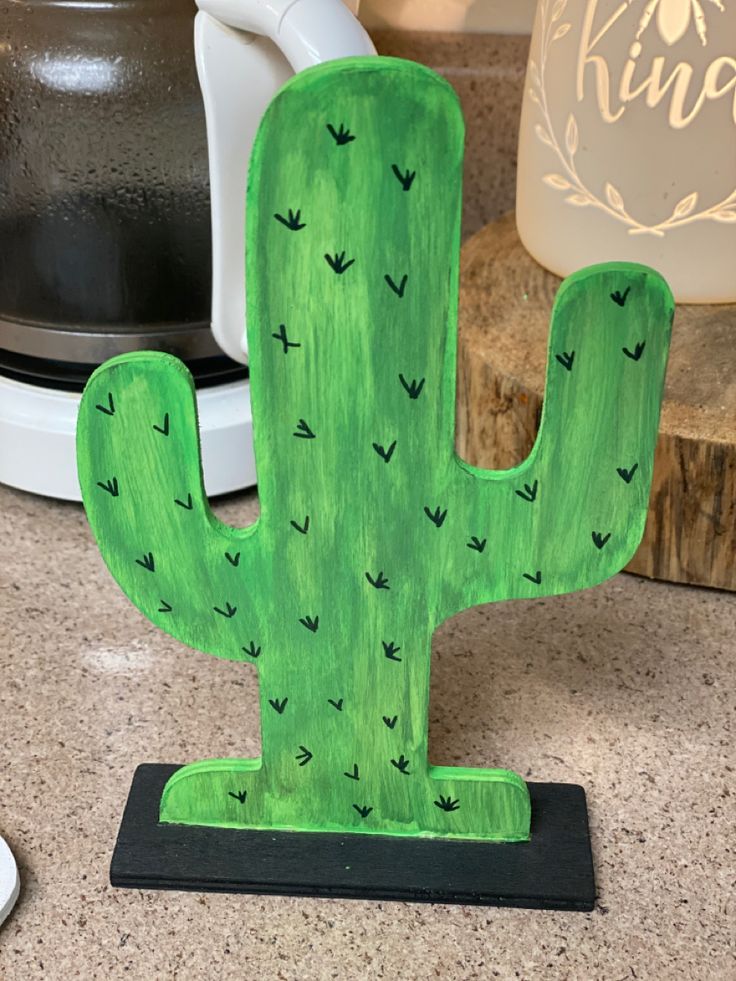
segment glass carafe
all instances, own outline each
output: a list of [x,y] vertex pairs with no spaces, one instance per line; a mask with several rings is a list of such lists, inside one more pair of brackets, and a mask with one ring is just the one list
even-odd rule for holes
[[211,265],[208,169],[205,124],[193,53],[192,27],[197,5],[191,0],[21,0],[0,5],[0,370],[14,377],[67,388],[79,387],[94,366],[112,355],[140,348],[159,348],[183,357],[201,380],[219,380],[236,367],[222,357],[209,331]]

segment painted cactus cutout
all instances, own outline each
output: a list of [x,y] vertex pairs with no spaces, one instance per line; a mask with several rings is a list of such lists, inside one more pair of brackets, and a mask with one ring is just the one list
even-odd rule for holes
[[212,516],[203,491],[192,380],[183,365],[165,354],[142,353],[114,359],[95,372],[84,394],[78,433],[80,478],[89,519],[110,570],[134,603],[157,625],[193,648],[257,666],[261,683],[262,760],[215,760],[184,767],[170,779],[161,802],[162,822],[517,841],[530,836],[529,796],[523,780],[508,771],[429,766],[427,757],[430,648],[433,630],[446,618],[474,604],[570,592],[600,583],[623,567],[641,541],[674,303],[661,277],[642,266],[612,265],[584,270],[559,290],[553,318],[545,411],[539,440],[527,462],[509,472],[479,472],[458,459],[454,450],[455,360],[463,123],[455,95],[444,81],[424,67],[394,59],[373,58],[334,62],[300,73],[284,87],[264,116],[250,169],[247,240],[249,346],[261,517],[247,530],[228,528]]

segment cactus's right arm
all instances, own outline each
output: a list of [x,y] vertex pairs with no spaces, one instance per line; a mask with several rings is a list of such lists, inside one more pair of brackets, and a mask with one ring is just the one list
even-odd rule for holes
[[611,263],[587,268],[568,278],[558,291],[552,321],[544,411],[538,439],[528,459],[512,471],[498,472],[478,470],[460,462],[452,486],[456,503],[454,519],[447,494],[448,525],[484,541],[485,560],[471,573],[468,554],[464,555],[463,570],[447,577],[451,583],[464,583],[450,601],[453,608],[502,599],[537,597],[581,590],[602,582],[624,568],[639,546],[645,526],[674,307],[672,295],[663,278],[651,268],[625,263]]
[[100,549],[113,576],[136,606],[157,626],[188,645],[224,658],[247,661],[258,654],[258,605],[250,601],[253,583],[264,584],[264,570],[256,569],[259,523],[244,530],[231,529],[217,520],[209,509],[202,482],[194,389],[190,373],[177,359],[158,353],[138,353],[111,360],[94,373],[85,390],[80,409],[77,436],[78,473],[87,514]]

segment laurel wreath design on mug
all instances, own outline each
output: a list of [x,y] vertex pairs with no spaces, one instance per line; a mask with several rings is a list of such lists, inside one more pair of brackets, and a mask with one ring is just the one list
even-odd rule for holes
[[[541,40],[539,65],[534,59],[530,59],[529,74],[531,81],[528,96],[539,108],[543,121],[535,125],[536,137],[558,157],[562,172],[545,174],[543,182],[558,192],[567,194],[566,201],[576,207],[594,207],[628,227],[629,234],[662,237],[669,231],[695,222],[710,220],[721,223],[736,223],[736,188],[724,199],[711,207],[698,211],[699,191],[693,191],[679,201],[670,216],[661,222],[651,225],[638,220],[627,209],[623,195],[612,182],[606,181],[604,188],[605,199],[591,190],[579,173],[576,158],[580,143],[579,127],[574,113],[569,113],[563,140],[558,137],[550,115],[546,86],[546,74],[551,48],[568,34],[572,27],[571,22],[561,22],[569,0],[540,0]],[[705,14],[697,0],[691,0],[691,10],[701,42],[707,44]],[[645,30],[660,5],[667,5],[670,0],[649,0],[639,25],[639,37]],[[622,7],[629,7],[634,0],[623,0]],[[679,39],[673,35],[665,40],[670,44]],[[689,19],[681,35],[689,28]],[[718,1],[715,6],[724,9]]]

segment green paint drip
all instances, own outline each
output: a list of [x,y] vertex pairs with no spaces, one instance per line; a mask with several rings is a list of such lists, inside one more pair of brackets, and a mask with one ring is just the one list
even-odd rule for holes
[[248,191],[248,322],[261,518],[245,531],[226,527],[211,515],[203,490],[192,379],[182,364],[165,354],[140,353],[111,360],[91,377],[81,406],[78,436],[79,474],[89,519],[106,562],[128,596],[155,624],[194,649],[257,665],[260,680],[263,759],[204,761],[181,769],[168,783],[160,806],[163,822],[517,841],[530,836],[529,796],[523,780],[508,771],[429,766],[427,744],[431,636],[443,620],[473,605],[516,598],[537,598],[594,586],[623,568],[643,535],[673,308],[672,298],[662,278],[645,267],[615,264],[585,270],[563,283],[555,303],[543,424],[533,454],[516,470],[486,473],[466,465],[454,452],[456,329],[463,123],[455,95],[444,81],[422,66],[392,59],[372,58],[329,63],[299,74],[284,87],[265,115],[253,152]]

